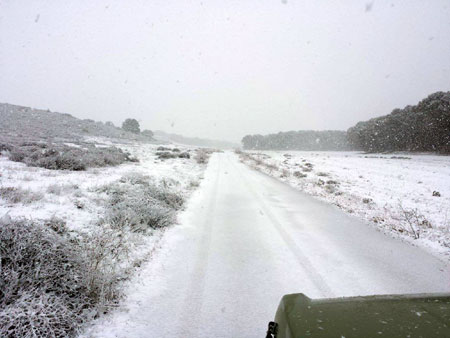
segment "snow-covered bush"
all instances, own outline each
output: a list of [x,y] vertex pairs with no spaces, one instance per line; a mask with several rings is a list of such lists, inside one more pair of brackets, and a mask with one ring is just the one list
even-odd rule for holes
[[156,155],[157,155],[159,159],[168,159],[177,158],[178,156],[178,154],[172,153],[168,151],[163,151],[161,152],[157,152]]
[[154,183],[149,177],[135,173],[123,176],[119,181],[109,184],[100,188],[100,192],[104,192],[109,195],[108,210],[104,220],[105,224],[109,224],[114,228],[128,228],[136,232],[143,232],[150,228],[154,229],[168,226],[174,223],[175,219],[175,211],[181,208],[184,202],[184,199],[181,193],[173,191],[167,185]]
[[[173,186],[177,184],[178,182],[171,180],[162,179],[158,184],[149,176],[138,173],[129,173],[129,174],[122,176],[119,182],[128,184],[134,186],[138,185],[137,189],[142,189],[142,195],[149,196],[163,203],[167,206],[175,210],[179,210],[183,206],[184,202],[184,198],[181,193],[174,190]],[[136,189],[136,187],[132,187],[132,189]]]
[[58,195],[58,196],[64,193],[69,193],[67,192],[73,191],[79,189],[79,187],[75,184],[58,184],[54,183],[56,184],[51,184],[47,187],[46,192],[50,194]]
[[405,230],[411,233],[414,239],[419,239],[422,231],[425,229],[429,229],[433,227],[431,223],[425,217],[425,216],[420,213],[417,208],[411,209],[404,208],[400,202],[399,204],[399,208],[401,211],[401,216]]
[[198,188],[200,186],[200,182],[197,180],[193,180],[189,182],[189,187],[193,189]]
[[35,192],[16,187],[0,187],[0,199],[5,201],[9,203],[19,203],[28,204],[39,201],[43,198],[43,194]]
[[45,221],[44,224],[47,228],[48,227],[60,235],[64,235],[67,234],[68,231],[67,224],[64,220],[59,218],[55,216],[53,216],[53,217]]
[[5,143],[0,143],[0,153],[5,151],[9,151],[8,152],[12,150],[12,145]]
[[142,200],[136,199],[124,199],[111,207],[105,221],[115,228],[119,228],[126,227],[136,232],[143,232],[150,228],[154,229],[168,226],[174,222],[174,212],[157,201],[147,198]]
[[183,152],[178,155],[179,158],[183,158],[190,159],[190,154],[187,152]]
[[296,171],[292,174],[296,177],[299,178],[303,178],[307,177],[307,174],[305,174],[299,171]]
[[286,169],[282,169],[281,174],[281,176],[279,177],[285,178],[289,177],[291,175],[290,171]]
[[69,336],[82,324],[84,317],[81,311],[74,311],[64,297],[57,296],[55,293],[47,293],[39,289],[22,290],[19,297],[12,303],[4,307],[0,307],[0,335],[5,338],[28,337],[65,337]]
[[0,222],[0,337],[63,337],[72,336],[82,323],[102,312],[117,301],[118,295],[117,283],[124,277],[124,272],[117,263],[126,258],[128,247],[125,235],[121,232],[102,225],[94,233],[70,237],[64,221],[55,217],[41,224],[23,220],[13,220],[8,217],[3,217]]
[[157,149],[157,151],[169,151],[172,149],[167,147],[161,146],[159,146]]
[[29,336],[50,337],[57,337],[68,336],[82,321],[85,313],[95,302],[90,293],[91,287],[88,282],[89,270],[89,265],[85,257],[76,245],[47,226],[24,221],[0,220],[0,255],[1,259],[0,282],[0,337],[25,337]]
[[336,188],[335,185],[327,184],[324,188],[326,192],[331,194],[336,192]]
[[196,162],[200,164],[205,164],[207,163],[212,152],[212,151],[205,149],[197,149],[195,157]]
[[[125,183],[133,185],[149,185],[149,184],[153,183],[153,178],[147,175],[142,174],[137,172],[129,172],[121,177],[119,180],[120,183]],[[108,185],[103,188],[108,189]]]
[[13,161],[26,163],[29,166],[41,167],[54,170],[72,170],[76,171],[85,170],[90,167],[96,167],[113,166],[121,164],[125,162],[134,162],[138,161],[127,153],[116,147],[98,148],[94,146],[90,146],[83,148],[72,147],[61,144],[40,144],[31,142],[13,146],[9,154],[9,159]]

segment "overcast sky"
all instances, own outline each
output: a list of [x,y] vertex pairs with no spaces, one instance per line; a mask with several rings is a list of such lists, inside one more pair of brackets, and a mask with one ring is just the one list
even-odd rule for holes
[[102,1],[40,1],[0,0],[0,102],[4,102],[70,113],[77,117],[120,123],[129,116],[138,119],[142,127],[187,135],[237,141],[247,134],[306,129],[346,129],[359,121],[388,113],[394,108],[416,103],[432,92],[450,90],[450,0],[387,1],[253,0],[229,1],[224,0]]

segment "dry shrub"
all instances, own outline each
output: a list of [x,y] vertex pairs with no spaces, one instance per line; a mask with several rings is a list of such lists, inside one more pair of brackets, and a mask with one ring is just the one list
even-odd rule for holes
[[14,338],[19,337],[66,337],[70,335],[83,323],[84,317],[72,309],[68,305],[65,299],[54,293],[45,293],[38,289],[36,290],[26,290],[22,291],[20,297],[13,303],[5,307],[0,309],[0,333],[2,337]]
[[64,221],[53,218],[41,224],[22,220],[12,220],[4,216],[0,221],[0,337],[60,337],[73,336],[82,323],[106,311],[109,306],[115,305],[119,296],[117,285],[124,277],[118,263],[125,258],[128,249],[124,234],[107,227],[100,227],[94,234],[70,238]]
[[191,182],[190,180],[189,187],[193,189],[200,187],[198,186],[200,186],[200,182],[197,180],[192,180]]
[[157,149],[157,151],[171,151],[171,148],[162,146],[159,146]]
[[134,162],[138,161],[127,153],[116,147],[106,147],[100,148],[90,145],[86,149],[73,147],[62,144],[47,144],[25,143],[18,146],[14,146],[9,155],[9,159],[13,161],[26,163],[29,166],[40,167],[53,170],[69,170],[78,171],[85,170],[90,167],[116,166],[125,162]]
[[307,177],[307,174],[305,174],[299,171],[296,171],[293,173],[294,177],[299,178],[303,178]]
[[156,156],[160,159],[171,159],[179,157],[177,156],[179,155],[168,151],[163,151],[161,152],[156,152]]
[[0,199],[5,200],[6,202],[15,204],[18,203],[28,204],[36,202],[42,199],[43,195],[40,193],[35,192],[16,187],[0,187]]
[[22,220],[12,220],[8,217],[0,218],[0,337],[61,337],[74,336],[82,324],[115,306],[120,295],[118,285],[132,270],[128,256],[130,241],[133,237],[129,231],[144,231],[149,228],[158,228],[172,224],[175,219],[175,211],[183,206],[184,198],[172,188],[176,184],[166,181],[157,183],[147,176],[136,174],[130,174],[115,182],[100,189],[109,196],[105,219],[97,224],[96,230],[89,234],[77,234],[69,231],[64,220],[54,217],[41,223]]
[[263,164],[269,172],[278,171],[279,169],[280,168],[276,165],[271,163],[268,163],[264,162]]
[[181,208],[184,202],[183,196],[178,192],[171,191],[170,187],[165,184],[157,184],[148,177],[140,174],[131,174],[123,177],[117,182],[112,183],[100,188],[100,191],[105,192],[109,195],[108,210],[104,219],[105,223],[109,224],[114,228],[128,228],[136,232],[143,232],[150,228],[154,229],[168,226],[174,223],[175,219],[175,211]]
[[190,154],[187,152],[182,152],[177,156],[180,158],[190,159]]
[[280,176],[281,178],[285,178],[290,177],[291,174],[289,170],[283,168],[281,171],[281,175]]
[[60,196],[62,193],[66,193],[73,190],[77,189],[76,185],[70,184],[58,184],[54,183],[56,184],[51,184],[47,187],[46,192],[52,194]]
[[158,158],[163,160],[168,159],[183,158],[190,159],[190,154],[187,152],[180,152],[180,150],[176,148],[175,149],[177,150],[172,150],[172,152],[168,151],[158,151],[157,150],[156,155]]
[[0,220],[0,250],[1,260],[0,283],[0,337],[24,337],[31,336],[60,337],[69,335],[84,319],[84,311],[92,306],[96,300],[92,298],[88,282],[89,268],[87,260],[76,245],[46,226],[25,221]]
[[48,227],[60,235],[64,235],[68,233],[67,223],[62,219],[55,216],[52,216],[51,218],[43,222],[46,227]]
[[432,228],[432,224],[425,218],[425,216],[419,213],[418,209],[408,209],[404,208],[400,201],[399,204],[399,208],[401,212],[402,219],[404,222],[404,227],[406,231],[410,230],[409,232],[411,233],[414,239],[419,239],[421,233],[423,229]]
[[196,152],[195,159],[198,164],[206,164],[208,161],[211,153],[208,150],[204,149],[197,149]]

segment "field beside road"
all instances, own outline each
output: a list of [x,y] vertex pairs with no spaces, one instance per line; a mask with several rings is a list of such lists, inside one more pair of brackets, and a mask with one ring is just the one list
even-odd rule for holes
[[450,259],[450,157],[427,154],[366,154],[355,152],[260,151],[241,153],[241,159],[254,168],[279,179],[304,192],[335,205],[346,212],[370,223],[381,230],[420,246],[445,259]]

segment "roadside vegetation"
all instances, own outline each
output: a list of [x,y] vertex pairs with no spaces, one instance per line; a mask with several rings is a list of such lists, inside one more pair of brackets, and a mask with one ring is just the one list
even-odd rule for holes
[[173,148],[162,146],[157,148],[156,156],[157,155],[159,159],[163,160],[170,159],[175,159],[179,158],[190,159],[191,157],[191,152],[195,161],[199,164],[207,164],[211,155],[215,152],[221,152],[217,149],[207,148],[198,148],[194,151],[188,150],[182,151],[177,148]]
[[[122,285],[144,262],[150,258],[165,230],[176,222],[177,214],[183,207],[187,196],[197,187],[205,166],[191,156],[197,156],[197,150],[172,147],[157,151],[155,146],[133,142],[114,147],[77,141],[70,142],[18,141],[2,142],[0,149],[0,337],[74,337],[83,329],[83,325],[116,307],[121,298]],[[158,155],[167,152],[176,155],[171,162]],[[26,167],[13,162],[26,163]]]
[[125,176],[118,181],[99,188],[99,192],[108,194],[107,212],[102,222],[107,224],[116,229],[125,229],[129,231],[145,233],[148,229],[156,229],[165,227],[174,223],[175,217],[175,212],[181,208],[184,203],[184,199],[180,194],[173,191],[173,185],[165,181],[156,183],[151,181],[150,177],[135,173]]
[[[98,316],[117,304],[120,297],[119,284],[128,278],[134,267],[140,265],[145,257],[130,255],[138,242],[152,236],[157,229],[163,229],[173,224],[176,219],[176,212],[182,208],[185,200],[185,194],[178,186],[176,181],[162,180],[135,172],[131,172],[110,183],[92,188],[92,192],[105,197],[97,202],[102,204],[103,215],[98,219],[91,231],[87,232],[70,231],[65,221],[56,217],[45,220],[14,219],[6,215],[0,219],[0,337],[25,337],[29,336],[50,337],[74,336],[83,323]],[[28,203],[38,198],[30,192],[15,188],[0,188],[1,198],[11,203]],[[58,195],[67,190],[52,185],[47,189],[50,193]]]
[[119,148],[115,147],[97,147],[92,144],[87,144],[82,147],[70,146],[63,144],[32,142],[25,142],[17,144],[1,144],[0,148],[5,151],[5,155],[12,161],[25,163],[29,166],[40,167],[53,170],[71,170],[78,171],[93,167],[115,166],[127,162],[138,162],[138,160]]

